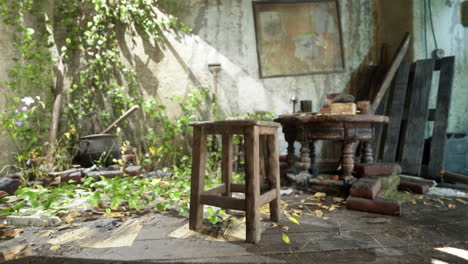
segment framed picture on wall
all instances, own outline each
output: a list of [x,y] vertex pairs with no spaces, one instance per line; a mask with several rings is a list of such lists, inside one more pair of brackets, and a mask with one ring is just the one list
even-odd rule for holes
[[258,0],[253,2],[253,8],[259,66],[261,78],[340,72],[344,71],[345,65],[338,0]]

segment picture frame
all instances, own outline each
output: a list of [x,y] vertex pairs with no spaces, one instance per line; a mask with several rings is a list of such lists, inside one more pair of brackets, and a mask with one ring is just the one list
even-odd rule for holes
[[345,70],[345,63],[339,5],[338,0],[257,0],[252,2],[260,78],[266,78],[342,72]]

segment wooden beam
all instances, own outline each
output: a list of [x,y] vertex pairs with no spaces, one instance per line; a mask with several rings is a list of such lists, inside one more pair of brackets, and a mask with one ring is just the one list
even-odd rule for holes
[[446,57],[439,60],[441,65],[437,98],[437,103],[434,116],[434,125],[430,153],[430,158],[428,166],[428,177],[432,179],[439,179],[439,170],[443,169],[443,165],[446,141],[446,134],[448,125],[448,121],[451,99],[453,81],[454,77],[455,57]]
[[428,59],[426,60],[421,60],[416,62],[416,67],[414,77],[410,102],[410,106],[408,114],[407,126],[405,134],[402,157],[401,164],[404,173],[419,176],[421,167],[424,143],[424,137],[428,112],[428,108],[434,64],[434,59]]
[[408,87],[409,75],[411,67],[411,62],[403,62],[400,67],[398,72],[395,78],[394,86],[394,90],[389,116],[389,123],[387,129],[382,160],[385,162],[395,162],[399,139],[401,126],[405,104],[407,88]]
[[408,49],[410,40],[410,33],[407,32],[404,37],[393,59],[389,69],[381,85],[379,86],[378,91],[371,105],[369,112],[372,114],[376,111],[389,87],[393,78],[395,75]]
[[208,189],[204,191],[203,190],[203,194],[221,194],[225,193],[225,191],[226,189],[224,184],[220,185],[219,185],[215,187]]
[[216,207],[231,209],[245,211],[245,200],[236,198],[222,196],[218,195],[208,194],[202,194],[200,197],[201,203],[205,205],[218,206]]

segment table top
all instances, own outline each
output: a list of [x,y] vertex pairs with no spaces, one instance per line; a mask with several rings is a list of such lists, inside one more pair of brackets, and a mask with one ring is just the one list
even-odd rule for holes
[[281,115],[273,121],[284,124],[291,123],[296,123],[319,122],[339,122],[362,123],[388,123],[389,119],[387,116],[379,115],[360,114],[358,115],[332,115],[328,114],[326,115],[310,114],[304,113],[306,114],[295,114]]
[[274,122],[269,121],[251,120],[220,120],[218,121],[206,121],[192,122],[191,121],[190,126],[221,126],[228,127],[232,126],[233,127],[245,127],[251,126],[272,127],[279,127],[282,125],[281,124]]

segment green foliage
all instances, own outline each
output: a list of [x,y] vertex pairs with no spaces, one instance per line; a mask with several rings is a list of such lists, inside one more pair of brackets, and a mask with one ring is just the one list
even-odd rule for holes
[[[55,1],[51,9],[48,1],[36,0],[0,0],[0,16],[5,24],[12,28],[14,44],[17,49],[17,56],[14,60],[14,66],[10,70],[11,81],[4,84],[18,96],[27,96],[40,93],[45,105],[42,115],[38,115],[38,124],[45,125],[50,123],[50,115],[55,94],[53,93],[54,75],[53,70],[56,63],[52,57],[52,50],[57,50],[68,65],[67,76],[72,80],[71,87],[65,87],[63,112],[64,117],[61,121],[61,129],[75,126],[78,134],[90,134],[86,129],[77,124],[88,114],[93,112],[102,126],[108,125],[132,106],[145,104],[146,97],[139,88],[138,77],[131,61],[127,62],[123,59],[126,51],[125,36],[141,37],[145,43],[158,42],[161,30],[170,28],[186,32],[191,30],[174,16],[163,14],[165,12],[174,12],[179,6],[178,0],[137,0],[133,1],[121,0],[106,1],[100,0],[83,0]],[[31,136],[37,138],[42,146],[45,128],[33,131]],[[142,130],[145,124],[141,124],[136,129]],[[53,20],[49,17],[53,8]],[[140,140],[136,139],[138,145]]]
[[5,214],[18,213],[20,209],[26,206],[35,210],[49,211],[53,211],[57,210],[62,206],[70,202],[74,199],[75,195],[75,191],[77,187],[73,185],[64,184],[57,187],[51,187],[47,188],[40,186],[32,187],[28,187],[24,186],[18,189],[15,193],[16,196],[23,199],[23,200],[18,203],[11,208],[3,210],[0,214]]
[[42,149],[41,140],[48,128],[42,123],[44,113],[45,105],[37,95],[35,98],[29,97],[20,98],[5,94],[7,105],[6,109],[0,113],[0,127],[2,130],[2,135],[8,135],[12,141],[16,151],[14,155],[17,168],[22,170],[33,169],[33,173],[35,178],[39,177],[40,172],[38,169],[43,162],[41,155]]
[[227,215],[227,214],[224,210],[220,209],[219,209],[215,211],[214,212],[213,207],[207,207],[208,216],[207,216],[210,223],[214,225],[223,220],[224,219],[220,216],[223,215]]

